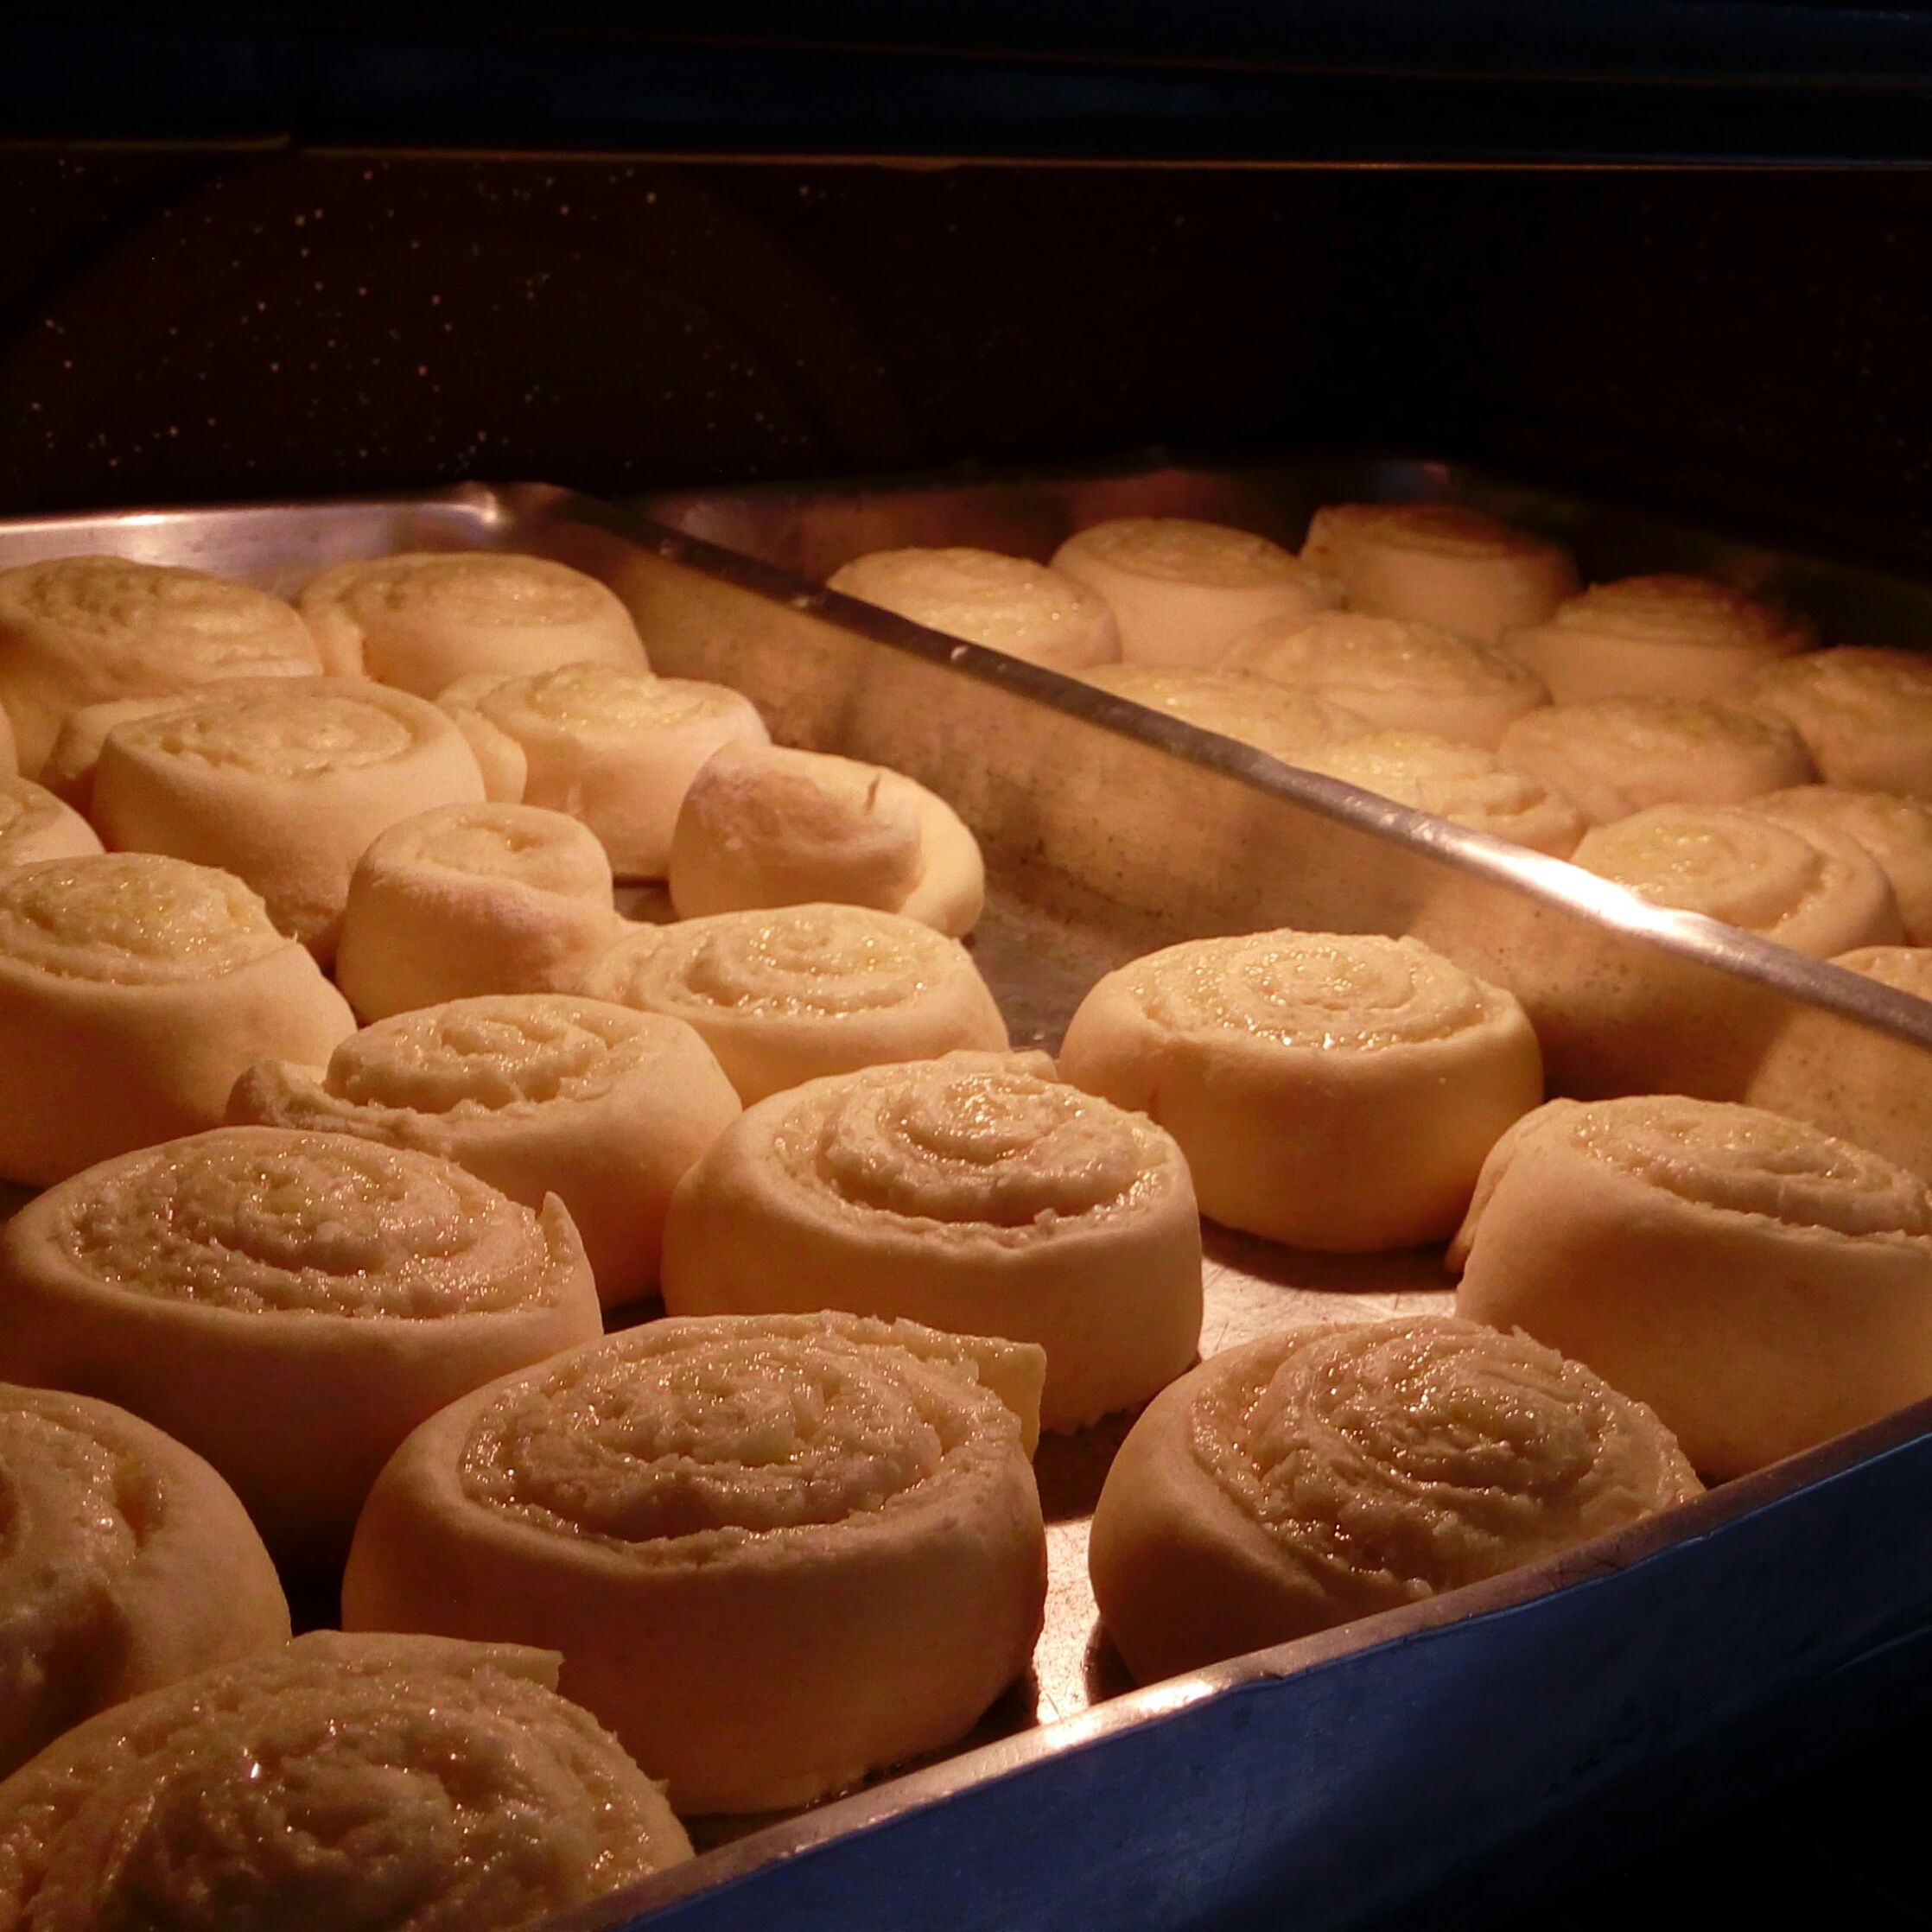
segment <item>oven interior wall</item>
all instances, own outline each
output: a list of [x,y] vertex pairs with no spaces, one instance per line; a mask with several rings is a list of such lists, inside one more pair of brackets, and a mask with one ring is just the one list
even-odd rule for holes
[[595,491],[979,461],[1014,466],[1111,455],[1150,443],[1217,452],[1371,444],[1461,456],[1788,542],[1932,571],[1932,178],[1903,174],[1349,171],[699,163],[311,153],[19,150],[0,155],[0,512],[412,487],[467,476],[553,479]]

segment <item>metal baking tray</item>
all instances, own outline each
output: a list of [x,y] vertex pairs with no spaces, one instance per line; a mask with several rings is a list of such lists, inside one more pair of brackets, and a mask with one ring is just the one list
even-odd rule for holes
[[[1725,1014],[1733,1043],[1805,1007],[1844,1032],[1853,1105],[1885,1110],[1932,1088],[1932,1007],[1694,918],[1655,911],[1567,867],[1309,774],[1082,685],[823,592],[813,581],[858,550],[909,542],[972,542],[1042,556],[1080,523],[1137,510],[1216,516],[1292,537],[1317,502],[1350,496],[1459,495],[1565,532],[1595,571],[1691,565],[1786,588],[1836,633],[1932,639],[1932,595],[1911,585],[1687,535],[1432,464],[1357,461],[1211,470],[1151,466],[1099,477],[743,492],[656,499],[657,519],[544,486],[468,486],[418,498],[69,517],[0,526],[0,565],[82,550],[198,565],[286,592],[330,562],[398,550],[482,546],[530,550],[592,569],[632,605],[659,670],[729,681],[756,699],[781,740],[890,762],[948,795],[985,842],[992,893],[974,947],[1020,1044],[1052,1045],[1085,988],[1107,968],[1173,937],[1282,924],[1420,933],[1552,1011],[1568,975],[1638,988],[1608,1034],[1548,1039],[1556,1083],[1581,1091],[1656,1086],[1657,1005]],[[1478,1586],[1144,1690],[1132,1690],[1097,1628],[1084,1571],[1086,1520],[1122,1426],[1045,1441],[1037,1466],[1050,1523],[1049,1619],[1033,1669],[958,1752],[777,1823],[696,1821],[703,1857],[570,1918],[572,1927],[1179,1926],[1289,1896],[1309,1926],[1348,1926],[1414,1897],[1448,1872],[1779,1696],[1932,1626],[1932,1528],[1917,1531],[1932,1456],[1930,1402],[1612,1538]],[[1292,1323],[1446,1306],[1450,1285],[1434,1250],[1345,1259],[1306,1256],[1210,1228],[1204,1353]],[[1706,1090],[1722,1091],[1738,1066],[1719,1055],[1691,1069]]]

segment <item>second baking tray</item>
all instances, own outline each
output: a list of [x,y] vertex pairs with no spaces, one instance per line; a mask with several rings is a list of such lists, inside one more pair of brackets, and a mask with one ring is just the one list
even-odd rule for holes
[[[1128,1691],[1096,1626],[1084,1579],[1084,1521],[1118,1430],[1048,1441],[1039,1466],[1052,1528],[1052,1600],[1033,1679],[993,1712],[973,1748],[766,1829],[699,1825],[706,1856],[579,1916],[580,1926],[1177,1926],[1287,1895],[1310,1926],[1347,1925],[1406,1898],[1548,1814],[1932,1621],[1932,1535],[1919,1532],[1917,1501],[1932,1473],[1932,1404],[1548,1565],[1145,1691]],[[563,557],[610,581],[638,612],[660,670],[729,680],[756,697],[782,739],[881,758],[945,791],[985,839],[994,893],[975,947],[1020,1044],[1052,1045],[1097,973],[1163,938],[1282,922],[1394,931],[1422,922],[1450,950],[1548,974],[1550,948],[1576,969],[1780,1017],[1806,1007],[1842,1028],[1873,1094],[1903,1077],[1924,1087],[1931,1015],[1916,1001],[1683,918],[1592,896],[1581,874],[1333,785],[1089,690],[825,594],[793,573],[553,488],[530,486],[411,499],[58,519],[0,529],[0,563],[88,548],[218,569],[284,590],[340,558],[406,549],[504,545]],[[1433,1253],[1324,1262],[1211,1230],[1206,1351],[1293,1321],[1442,1306],[1449,1286]],[[1135,505],[1209,510],[1235,483],[1204,472],[1157,472],[1064,489],[1030,486],[1043,516],[1083,519]],[[836,500],[857,548],[899,539],[889,492]],[[985,538],[956,505],[921,534]],[[1572,1055],[1581,1077],[1614,1077],[1600,1041]],[[1331,494],[1362,494],[1375,478],[1357,474]],[[1017,548],[1051,547],[1051,520]]]

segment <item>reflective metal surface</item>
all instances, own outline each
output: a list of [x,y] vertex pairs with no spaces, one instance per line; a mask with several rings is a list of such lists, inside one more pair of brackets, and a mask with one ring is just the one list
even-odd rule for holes
[[[890,762],[944,793],[983,840],[993,892],[974,947],[1020,1044],[1053,1046],[1086,987],[1112,965],[1173,937],[1278,925],[1415,932],[1523,996],[1546,1042],[1554,1084],[1583,1092],[1667,1087],[1738,1093],[1764,1043],[1796,1019],[1827,1039],[1840,1105],[1854,1120],[1908,1122],[1932,1071],[1932,1006],[1692,917],[1658,912],[1587,874],[1306,772],[1049,672],[938,636],[806,582],[861,550],[909,542],[969,542],[1045,556],[1067,530],[1106,515],[1148,511],[1219,516],[1294,538],[1306,512],[1325,498],[1456,493],[1568,534],[1595,572],[1688,565],[1784,588],[1838,636],[1932,639],[1932,597],[1915,587],[1669,531],[1427,465],[1355,462],[1234,473],[1160,469],[1109,478],[659,499],[663,524],[543,486],[465,488],[423,499],[64,518],[0,527],[0,564],[82,550],[200,565],[285,591],[334,561],[404,549],[500,546],[551,555],[603,576],[632,607],[659,670],[731,682],[756,699],[781,740]],[[1350,1759],[1358,1783],[1437,1764],[1443,1785],[1411,1794],[1409,1815],[1438,1817],[1345,1897],[1441,1870],[1594,1777],[1698,1732],[1697,1686],[1736,1706],[1846,1662],[1902,1619],[1932,1617],[1932,1539],[1846,1535],[1822,1606],[1800,1589],[1815,1547],[1853,1511],[1886,1518],[1898,1485],[1932,1480],[1932,1404],[1550,1564],[1149,1690],[1131,1693],[1096,1627],[1084,1569],[1085,1523],[1122,1426],[1046,1442],[1037,1465],[1051,1524],[1049,1621],[1029,1682],[1001,1701],[963,1752],[768,1828],[698,1823],[709,1855],[576,1919],[604,1927],[661,1910],[677,1925],[893,1924],[915,1906],[925,1923],[1162,1924],[1313,1856],[1335,1824],[1285,1772],[1280,1754],[1321,1723],[1332,1682],[1359,1685]],[[1292,1323],[1444,1306],[1448,1285],[1434,1251],[1342,1261],[1297,1255],[1211,1229],[1204,1353]],[[1520,1694],[1535,1681],[1547,1700],[1514,1754],[1452,1770],[1426,1717],[1480,1684]],[[1185,1797],[1241,1807],[1242,1827],[1204,1865],[1197,1841],[1148,1837],[1133,1895],[1109,1891],[1106,1821],[1171,1814],[1199,1833]],[[1039,1912],[997,1903],[999,1851],[970,1852],[976,1832],[1013,1833],[1009,1788],[1041,1832]],[[1722,1623],[1738,1603],[1764,1609],[1744,1642]],[[1564,1645],[1592,1650],[1588,1679],[1567,1681]],[[1627,1641],[1639,1601],[1654,1637]],[[1308,1922],[1344,1922],[1338,1896]],[[1149,1783],[1194,1779],[1176,1796]]]

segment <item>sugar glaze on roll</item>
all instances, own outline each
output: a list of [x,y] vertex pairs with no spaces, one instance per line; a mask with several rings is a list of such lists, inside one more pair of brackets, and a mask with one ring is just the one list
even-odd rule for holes
[[1148,1398],[1194,1360],[1201,1319],[1200,1232],[1186,1164],[1173,1138],[1147,1120],[1058,1081],[1045,1054],[956,1053],[817,1080],[759,1103],[717,1139],[678,1185],[665,1236],[664,1298],[672,1314],[792,1312],[831,1307],[1041,1344],[1048,1356],[1040,1420],[1047,1429],[1073,1429]]
[[1581,1366],[1528,1338],[1443,1318],[1306,1326],[1219,1354],[1160,1395],[1134,1427],[1109,1473],[1094,1519],[1089,1563],[1103,1624],[1137,1678],[1147,1682],[1483,1579],[1633,1523],[1700,1492],[1692,1468],[1658,1417]]

